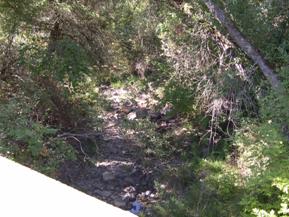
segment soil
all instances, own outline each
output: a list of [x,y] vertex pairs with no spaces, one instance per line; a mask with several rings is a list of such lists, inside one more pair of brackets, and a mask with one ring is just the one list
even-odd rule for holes
[[94,136],[96,147],[96,157],[89,155],[84,141],[81,145],[80,156],[78,160],[65,162],[61,167],[59,173],[59,179],[63,182],[95,197],[121,208],[128,210],[132,208],[132,203],[137,200],[142,203],[145,207],[157,201],[158,199],[158,193],[154,186],[156,178],[160,175],[160,171],[154,167],[147,165],[157,165],[157,159],[145,159],[143,153],[143,145],[137,141],[124,134],[120,123],[126,119],[151,118],[157,119],[162,115],[152,111],[155,104],[154,98],[151,93],[143,93],[139,92],[135,94],[133,88],[114,88],[106,86],[100,89],[101,96],[109,102],[111,108],[102,115],[103,123],[103,129],[101,133]]

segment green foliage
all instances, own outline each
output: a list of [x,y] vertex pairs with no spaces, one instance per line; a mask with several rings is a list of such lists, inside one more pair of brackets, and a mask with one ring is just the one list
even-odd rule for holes
[[6,32],[13,32],[17,30],[17,26],[18,28],[22,23],[31,24],[35,21],[37,16],[45,7],[48,1],[44,0],[13,0],[13,2],[9,0],[1,0],[0,3],[0,22],[2,23],[1,28]]
[[[288,210],[288,204],[289,200],[288,193],[288,178],[282,178],[278,177],[271,180],[271,182],[267,179],[268,182],[265,189],[264,183],[260,190],[254,193],[258,192],[259,195],[255,195],[255,202],[253,199],[254,197],[249,198],[245,198],[245,199],[249,199],[249,201],[247,201],[247,205],[251,205],[252,209],[248,210],[248,214],[245,216],[255,216],[260,217],[264,216],[265,217],[269,216],[276,217],[278,216],[287,217],[289,213]],[[244,200],[243,203],[245,203]],[[284,176],[284,171],[283,174]],[[260,182],[263,183],[265,182]]]
[[87,52],[81,47],[77,43],[67,39],[55,42],[55,51],[51,54],[45,47],[41,47],[34,44],[28,44],[23,45],[20,51],[20,62],[25,65],[27,65],[35,76],[52,76],[56,80],[66,83],[68,82],[68,85],[72,85],[74,87],[87,75],[91,73],[92,67],[92,63],[89,57]]
[[198,171],[199,175],[203,174],[205,177],[203,178],[207,186],[213,189],[215,189],[217,194],[221,196],[225,200],[230,200],[233,194],[238,192],[238,174],[236,170],[225,163],[221,161],[202,160],[200,164]]
[[144,155],[151,156],[157,156],[162,157],[164,158],[173,153],[174,147],[169,144],[169,142],[166,137],[158,132],[157,131],[157,125],[149,120],[147,119],[139,119],[135,120],[128,120],[122,123],[123,127],[127,130],[132,129],[135,133],[137,139],[145,145]]
[[[234,44],[230,43],[224,28],[205,10],[201,1],[153,1],[149,0],[95,1],[0,0],[0,153],[52,175],[61,161],[75,157],[72,147],[56,136],[58,129],[70,131],[100,130],[100,114],[113,108],[99,93],[101,86],[110,84],[114,89],[130,86],[141,93],[155,88],[160,101],[164,104],[173,106],[173,116],[178,118],[173,129],[162,129],[157,119],[154,123],[146,117],[123,121],[122,125],[124,133],[143,144],[143,156],[147,158],[157,158],[162,161],[183,156],[187,165],[169,169],[164,179],[173,179],[172,192],[163,192],[161,199],[165,200],[156,206],[155,216],[202,216],[206,217],[227,216],[288,217],[288,173],[289,169],[288,148],[289,123],[288,102],[289,74],[288,65],[289,61],[288,0],[215,0],[229,15],[241,31],[267,59],[280,77],[285,88],[284,93],[272,93],[263,82],[256,68]],[[190,127],[190,141],[185,144],[181,135],[175,133],[185,121]],[[136,63],[140,63],[148,76],[143,81],[130,74],[137,73]],[[201,154],[208,147],[214,147],[214,153]],[[84,149],[88,152],[90,147],[96,147],[89,141]],[[53,33],[58,23],[57,36]]]
[[240,154],[238,158],[238,165],[242,170],[244,176],[250,176],[252,175],[257,176],[263,173],[262,172],[267,170],[270,165],[278,160],[281,154],[285,152],[284,142],[284,138],[281,134],[278,128],[275,127],[274,123],[270,120],[260,125],[252,124],[247,124],[236,134],[234,142],[237,149]]
[[115,88],[124,88],[128,86],[128,85],[135,88],[139,91],[145,91],[147,88],[147,84],[144,80],[140,80],[138,77],[131,75],[126,75],[128,76],[124,76],[121,78],[111,78],[111,86]]
[[[260,209],[269,210],[279,210],[280,202],[279,194],[271,185],[274,181],[279,179],[288,178],[288,172],[289,166],[287,142],[274,123],[270,120],[262,124],[246,125],[241,134],[237,134],[236,140],[236,144],[238,155],[237,165],[245,182],[245,193],[242,199],[241,203],[244,216],[258,216],[267,215]],[[251,213],[254,209],[254,215]]]
[[188,114],[193,112],[195,104],[194,95],[191,90],[185,87],[180,84],[172,82],[171,82],[165,87],[164,94],[164,98],[162,99],[165,103],[169,103],[173,105],[174,112]]
[[[285,58],[288,52],[288,38],[289,40],[288,33],[288,15],[287,11],[288,5],[288,1],[284,0],[271,1],[267,0],[262,1],[248,0],[235,0],[233,1],[229,0],[224,2],[224,6],[228,9],[234,20],[245,35],[251,39],[254,43],[271,62],[278,66],[282,65],[289,60]],[[246,12],[246,16],[244,16],[244,12]]]
[[[252,123],[244,122],[242,127],[236,134],[233,141],[234,142],[233,151],[228,153],[226,161],[220,160],[214,160],[214,156],[210,156],[207,160],[200,160],[194,167],[194,171],[196,179],[190,180],[186,185],[191,187],[191,191],[181,197],[175,195],[172,200],[172,195],[163,197],[167,200],[156,207],[156,216],[169,216],[172,212],[174,216],[195,216],[196,212],[200,216],[250,216],[287,216],[286,212],[288,203],[288,194],[281,191],[276,191],[276,185],[280,189],[284,189],[288,188],[288,176],[289,164],[287,143],[276,125],[270,120],[263,123]],[[180,180],[186,179],[181,175]]]
[[29,108],[19,108],[20,105],[19,102],[12,101],[6,105],[1,105],[1,114],[0,118],[1,122],[1,130],[6,136],[9,139],[22,142],[27,144],[29,150],[34,157],[39,154],[42,148],[43,142],[44,144],[43,137],[47,134],[54,132],[50,129],[45,129],[39,124],[29,120],[27,114],[29,114]]
[[[211,185],[207,185],[205,180],[195,180],[191,180],[191,184],[189,188],[185,190],[187,192],[181,197],[170,194],[166,195],[166,201],[160,204],[155,207],[154,212],[155,216],[166,217],[164,216],[191,217],[195,216],[206,217],[223,216],[234,217],[238,217],[238,197],[236,197],[236,187],[232,188],[233,195],[228,193],[227,197],[223,197],[223,196],[220,192],[213,188],[213,183],[211,179]],[[218,187],[217,186],[226,188],[231,186],[235,182],[220,180],[215,183],[214,181],[214,187]],[[227,186],[228,183],[231,183]],[[222,175],[226,176],[226,174]]]
[[63,141],[55,137],[57,130],[46,126],[35,120],[30,115],[32,111],[27,102],[17,99],[12,99],[5,104],[1,103],[0,106],[0,133],[1,137],[0,148],[1,153],[7,156],[15,159],[33,167],[38,170],[47,174],[53,175],[59,163],[68,158],[75,158],[73,148]]

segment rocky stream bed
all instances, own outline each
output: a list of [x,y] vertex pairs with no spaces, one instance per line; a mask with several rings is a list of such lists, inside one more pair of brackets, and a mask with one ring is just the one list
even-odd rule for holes
[[[161,114],[152,111],[155,102],[150,94],[141,93],[136,96],[131,94],[130,88],[119,88],[103,87],[101,90],[102,97],[109,101],[112,108],[102,115],[104,126],[101,133],[91,134],[97,145],[97,157],[95,160],[79,159],[76,161],[67,161],[61,166],[59,179],[63,182],[93,196],[123,209],[128,210],[132,209],[133,203],[137,201],[144,209],[158,200],[158,193],[155,187],[155,180],[160,174],[160,170],[147,165],[147,161],[155,162],[154,165],[158,164],[156,159],[144,159],[142,154],[142,144],[130,138],[123,134],[121,124],[124,119],[131,120],[141,118],[146,118],[157,119]],[[85,141],[80,145],[85,146]],[[82,147],[80,151],[84,152]]]

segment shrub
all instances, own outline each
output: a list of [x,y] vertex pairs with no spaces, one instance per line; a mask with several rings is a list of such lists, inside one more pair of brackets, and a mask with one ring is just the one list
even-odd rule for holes
[[279,203],[278,202],[279,208],[274,210],[272,209],[269,211],[265,211],[264,209],[254,208],[253,211],[253,215],[255,215],[257,217],[278,217],[276,216],[284,217],[288,217],[289,215],[289,210],[288,206],[289,202],[289,180],[288,178],[284,179],[280,178],[275,178],[272,184],[272,190],[278,191]]
[[32,73],[37,76],[48,76],[54,79],[72,87],[76,87],[77,85],[86,75],[91,73],[93,63],[92,62],[87,51],[75,42],[71,40],[67,39],[63,39],[55,42],[55,51],[51,53],[46,48],[41,46],[34,42],[33,44],[25,44],[21,46],[20,53],[20,62],[25,65],[28,66]]
[[74,152],[72,147],[56,137],[55,136],[57,129],[51,128],[32,118],[31,115],[32,111],[26,101],[19,99],[11,99],[4,104],[0,103],[0,134],[1,138],[0,145],[0,153],[8,157],[12,158],[33,168],[50,175],[55,175],[56,170],[59,163],[68,158],[72,159],[75,158]]
[[[245,193],[241,199],[242,213],[243,216],[266,216],[275,215],[270,210],[279,210],[280,204],[282,202],[280,199],[280,192],[276,191],[276,189],[272,188],[272,183],[275,183],[275,180],[284,179],[288,179],[289,175],[288,176],[289,164],[287,142],[275,123],[270,120],[266,122],[257,124],[247,124],[242,131],[239,131],[236,136],[235,145],[237,149],[238,157],[237,164],[239,172],[242,177]],[[265,213],[264,210],[269,210],[270,213]]]
[[175,82],[171,82],[166,85],[164,92],[164,96],[163,100],[165,104],[167,102],[173,105],[174,112],[177,113],[182,113],[186,114],[191,113],[194,111],[194,106],[195,102],[194,100],[194,96],[191,89],[185,87],[179,83]]

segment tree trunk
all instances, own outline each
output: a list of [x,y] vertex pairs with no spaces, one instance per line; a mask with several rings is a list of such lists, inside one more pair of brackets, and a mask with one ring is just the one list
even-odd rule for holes
[[53,53],[56,49],[57,44],[56,44],[59,39],[60,39],[61,35],[60,23],[57,17],[57,21],[54,24],[53,28],[50,33],[50,36],[48,46],[48,52],[49,54]]
[[226,16],[225,12],[216,4],[211,0],[202,0],[209,10],[214,16],[227,30],[230,36],[233,40],[247,55],[253,62],[259,66],[262,72],[271,85],[275,90],[279,90],[283,89],[281,84],[277,76],[262,56],[257,50],[249,41],[237,28],[233,22],[230,18]]

